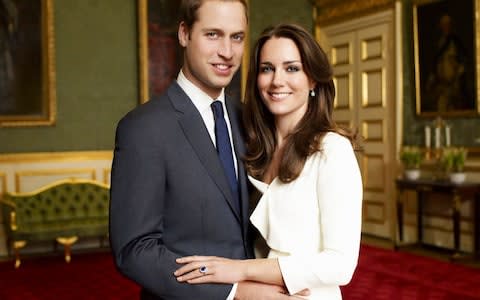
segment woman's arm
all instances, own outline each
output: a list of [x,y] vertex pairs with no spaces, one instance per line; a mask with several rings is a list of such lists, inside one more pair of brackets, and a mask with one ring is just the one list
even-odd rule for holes
[[362,184],[361,175],[353,149],[348,140],[336,134],[328,134],[324,139],[320,161],[316,160],[318,171],[316,179],[317,201],[319,207],[322,248],[320,252],[310,255],[295,255],[278,257],[279,264],[287,290],[291,293],[307,288],[330,286],[335,285],[339,286],[348,284],[351,279],[357,265],[360,245],[362,212]]
[[253,281],[282,286],[284,286],[283,278],[279,267],[277,259],[261,259],[235,260],[211,256],[188,256],[190,257],[177,258],[176,263],[186,264],[174,272],[174,274],[179,282],[187,282],[192,284],[201,283],[235,283],[243,281]]

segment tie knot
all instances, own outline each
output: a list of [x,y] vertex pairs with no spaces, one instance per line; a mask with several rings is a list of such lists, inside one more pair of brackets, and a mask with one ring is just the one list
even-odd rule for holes
[[215,119],[219,118],[223,118],[224,115],[222,102],[217,100],[212,102],[211,106]]

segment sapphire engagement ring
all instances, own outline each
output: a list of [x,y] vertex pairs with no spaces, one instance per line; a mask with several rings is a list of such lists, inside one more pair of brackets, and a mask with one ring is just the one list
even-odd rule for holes
[[206,266],[202,266],[199,268],[199,272],[203,274],[203,275],[207,275],[206,274],[208,270]]

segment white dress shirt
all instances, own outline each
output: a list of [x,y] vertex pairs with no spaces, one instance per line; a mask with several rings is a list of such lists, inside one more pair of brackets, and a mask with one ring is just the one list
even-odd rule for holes
[[[220,101],[222,104],[224,112],[224,116],[228,130],[231,144],[236,177],[238,172],[237,163],[233,142],[230,122],[227,109],[226,110],[224,89],[222,89],[221,93],[217,99],[213,99],[190,81],[185,76],[181,69],[177,78],[177,82],[179,85],[191,100],[201,116],[209,134],[213,144],[216,148],[215,125],[214,116],[211,107],[212,102],[216,100]],[[237,289],[237,284],[235,283],[226,300],[233,300]]]
[[342,299],[339,286],[346,284],[350,281],[358,261],[361,231],[362,196],[363,190],[361,176],[353,148],[347,139],[335,133],[327,133],[321,143],[321,150],[308,157],[304,167],[298,178],[289,183],[283,183],[276,177],[269,185],[250,176],[250,180],[263,194],[250,219],[254,226],[258,229],[270,248],[269,257],[278,257],[279,264],[285,284],[290,294],[294,294],[306,288],[310,289],[311,295],[305,298],[312,300],[333,300]]
[[224,89],[222,89],[221,93],[217,99],[213,99],[203,91],[186,78],[182,70],[181,69],[177,78],[177,82],[191,100],[199,112],[203,120],[212,141],[216,148],[215,128],[215,124],[213,112],[211,108],[211,103],[216,100],[221,101],[224,112],[224,116],[227,126],[231,145],[236,176],[238,177],[238,170],[236,157],[233,143],[231,126],[228,114],[225,103],[225,98]]

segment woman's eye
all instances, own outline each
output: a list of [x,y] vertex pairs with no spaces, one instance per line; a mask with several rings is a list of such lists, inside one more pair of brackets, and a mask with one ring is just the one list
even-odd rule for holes
[[288,66],[287,68],[287,72],[297,72],[301,69],[297,66]]

